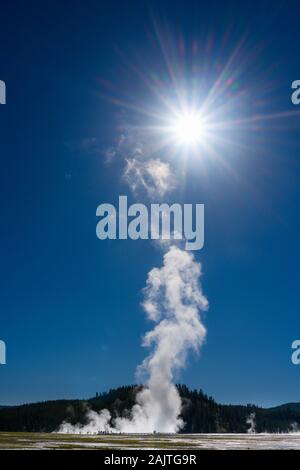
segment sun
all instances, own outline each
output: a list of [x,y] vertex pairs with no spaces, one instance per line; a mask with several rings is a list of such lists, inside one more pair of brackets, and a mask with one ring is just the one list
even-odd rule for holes
[[176,116],[173,123],[171,127],[172,133],[179,144],[188,145],[194,145],[200,142],[203,137],[204,133],[204,124],[199,114],[192,111],[188,111],[183,113]]

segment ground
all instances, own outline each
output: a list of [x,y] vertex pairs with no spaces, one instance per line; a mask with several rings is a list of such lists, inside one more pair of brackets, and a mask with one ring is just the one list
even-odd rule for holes
[[117,435],[69,435],[42,433],[6,433],[2,432],[0,435],[0,449],[96,449],[188,449],[279,449],[300,449],[300,434],[191,434],[169,435],[127,435],[123,434]]

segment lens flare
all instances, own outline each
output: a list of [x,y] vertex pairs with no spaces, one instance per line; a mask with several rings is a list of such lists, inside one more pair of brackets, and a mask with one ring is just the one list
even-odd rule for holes
[[203,137],[204,129],[204,124],[200,117],[197,113],[193,112],[186,112],[176,118],[172,130],[175,138],[179,144],[189,145],[194,144],[201,141],[201,137]]

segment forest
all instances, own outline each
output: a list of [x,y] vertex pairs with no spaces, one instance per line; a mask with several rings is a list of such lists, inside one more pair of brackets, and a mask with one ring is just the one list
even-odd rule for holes
[[[212,397],[208,396],[201,390],[191,390],[185,385],[177,385],[182,401],[182,410],[181,415],[185,423],[184,428],[180,432],[189,433],[246,433],[250,431],[249,416],[255,416],[255,432],[289,432],[297,430],[300,425],[300,403],[291,403],[272,408],[261,408],[252,404],[244,405],[226,405],[218,404]],[[63,421],[67,421],[72,424],[81,423],[85,424],[88,409],[99,411],[105,408],[111,412],[112,417],[129,415],[131,409],[135,402],[135,395],[142,387],[135,385],[130,385],[112,389],[106,392],[96,393],[94,397],[86,400],[61,400],[49,401],[10,407],[0,407],[0,431],[27,432],[55,432]]]

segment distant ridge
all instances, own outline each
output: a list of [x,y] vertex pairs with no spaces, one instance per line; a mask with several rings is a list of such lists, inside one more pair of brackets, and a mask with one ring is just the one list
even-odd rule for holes
[[292,403],[288,403],[280,405],[275,407],[270,408],[268,409],[275,410],[289,410],[293,411],[300,412],[300,403],[296,402],[290,402]]

